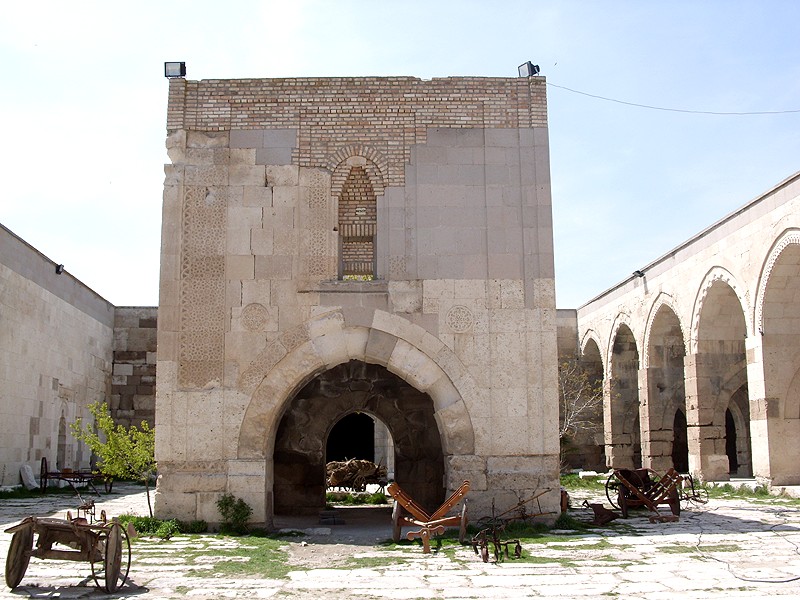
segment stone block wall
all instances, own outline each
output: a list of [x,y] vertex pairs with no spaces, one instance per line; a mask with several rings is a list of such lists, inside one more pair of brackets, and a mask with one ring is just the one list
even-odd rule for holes
[[111,413],[117,423],[127,426],[140,424],[144,420],[152,427],[155,423],[155,401],[157,326],[157,307],[116,307],[115,311],[114,330],[113,371],[111,384],[110,407]]
[[[428,80],[389,78],[170,81],[167,147],[172,164],[166,166],[163,219],[161,290],[158,325],[157,444],[160,478],[155,510],[161,515],[216,520],[214,502],[224,491],[241,495],[268,524],[287,464],[275,452],[282,415],[300,389],[337,366],[350,361],[381,366],[430,397],[443,453],[442,493],[470,478],[475,509],[488,511],[494,497],[502,506],[544,488],[552,489],[543,504],[558,505],[557,382],[557,354],[548,140],[543,78],[456,78]],[[341,205],[356,174],[361,188],[375,194],[375,280],[366,283],[339,280]]]
[[8,230],[0,226],[0,485],[20,484],[19,468],[26,463],[38,474],[42,457],[46,457],[52,469],[89,467],[89,453],[69,435],[69,425],[77,417],[87,417],[86,406],[92,402],[105,400],[109,392],[113,341],[114,307],[65,271],[57,273],[55,264]]

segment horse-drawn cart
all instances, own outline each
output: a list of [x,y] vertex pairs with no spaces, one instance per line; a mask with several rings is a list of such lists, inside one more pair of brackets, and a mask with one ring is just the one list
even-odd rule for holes
[[[85,517],[71,518],[66,519],[29,517],[4,531],[13,534],[6,561],[5,578],[9,588],[16,588],[24,577],[31,558],[90,562],[92,575],[97,586],[110,593],[116,591],[125,581],[129,573],[131,554],[129,536],[124,527],[115,519],[109,522],[103,520],[91,523]],[[34,534],[39,535],[34,546]]]

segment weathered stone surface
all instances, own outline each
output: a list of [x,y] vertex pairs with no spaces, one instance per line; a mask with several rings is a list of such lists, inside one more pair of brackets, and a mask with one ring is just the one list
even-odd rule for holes
[[[552,237],[549,194],[528,193],[528,187],[549,187],[549,179],[534,168],[547,166],[547,144],[537,146],[529,126],[546,127],[543,82],[516,78],[419,80],[369,78],[370,100],[363,99],[355,80],[298,80],[286,88],[280,80],[237,82],[231,96],[224,80],[202,81],[171,97],[169,119],[185,136],[170,134],[180,168],[170,174],[164,219],[167,243],[162,285],[169,308],[158,325],[166,343],[159,350],[159,365],[170,365],[158,387],[158,411],[170,414],[158,439],[161,460],[207,455],[226,461],[246,461],[245,473],[229,462],[225,474],[228,490],[236,489],[259,510],[258,521],[271,522],[274,511],[318,511],[324,490],[321,477],[329,432],[345,415],[361,411],[382,422],[394,445],[395,477],[433,505],[465,477],[474,478],[478,505],[488,506],[492,494],[512,494],[491,484],[484,457],[557,452],[555,378],[539,371],[556,370],[555,321],[542,312],[551,308],[552,277],[544,276],[533,293],[527,262],[552,273]],[[210,515],[216,496],[215,489],[197,491],[197,515]],[[270,88],[281,100],[281,116],[264,98]],[[369,273],[373,281],[343,281],[351,273]],[[494,478],[500,487],[519,483],[514,477]],[[449,456],[474,457],[476,464],[449,460]],[[175,493],[195,483],[177,478]],[[237,100],[218,107],[218,98],[234,96]],[[202,113],[202,133],[191,124]],[[186,111],[195,93],[204,98]]]

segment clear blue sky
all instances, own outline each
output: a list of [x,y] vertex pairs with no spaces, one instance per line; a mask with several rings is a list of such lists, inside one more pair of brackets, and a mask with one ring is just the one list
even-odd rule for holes
[[516,76],[516,67],[527,59],[539,65],[548,82],[558,307],[577,307],[800,169],[800,113],[729,116],[682,113],[640,108],[574,93],[561,87],[632,103],[696,111],[747,112],[800,110],[800,3],[793,0],[631,2],[554,1],[485,2],[471,1],[236,1],[39,2],[6,3],[0,25],[0,106],[4,123],[0,162],[4,189],[0,197],[0,222],[116,305],[156,305],[157,301],[167,88],[162,69],[164,60],[185,60],[189,79],[254,77],[404,75],[425,78],[447,76]]

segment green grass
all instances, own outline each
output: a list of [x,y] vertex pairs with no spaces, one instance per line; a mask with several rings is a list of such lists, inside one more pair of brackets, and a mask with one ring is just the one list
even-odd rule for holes
[[583,490],[604,491],[607,477],[602,475],[595,477],[580,478],[577,474],[565,474],[560,477],[561,486],[568,490],[574,490],[578,489]]
[[381,492],[369,493],[359,492],[355,493],[335,492],[328,492],[326,495],[326,504],[331,506],[342,505],[346,506],[361,505],[383,505],[388,503],[386,495]]
[[272,537],[236,536],[241,545],[231,548],[210,548],[203,541],[208,536],[189,536],[195,541],[203,545],[196,550],[182,551],[188,565],[207,565],[197,561],[198,557],[213,555],[220,560],[209,565],[209,570],[203,569],[189,571],[188,576],[208,576],[209,572],[214,576],[235,578],[249,576],[263,578],[278,579],[285,578],[292,568],[287,563],[286,541]]

